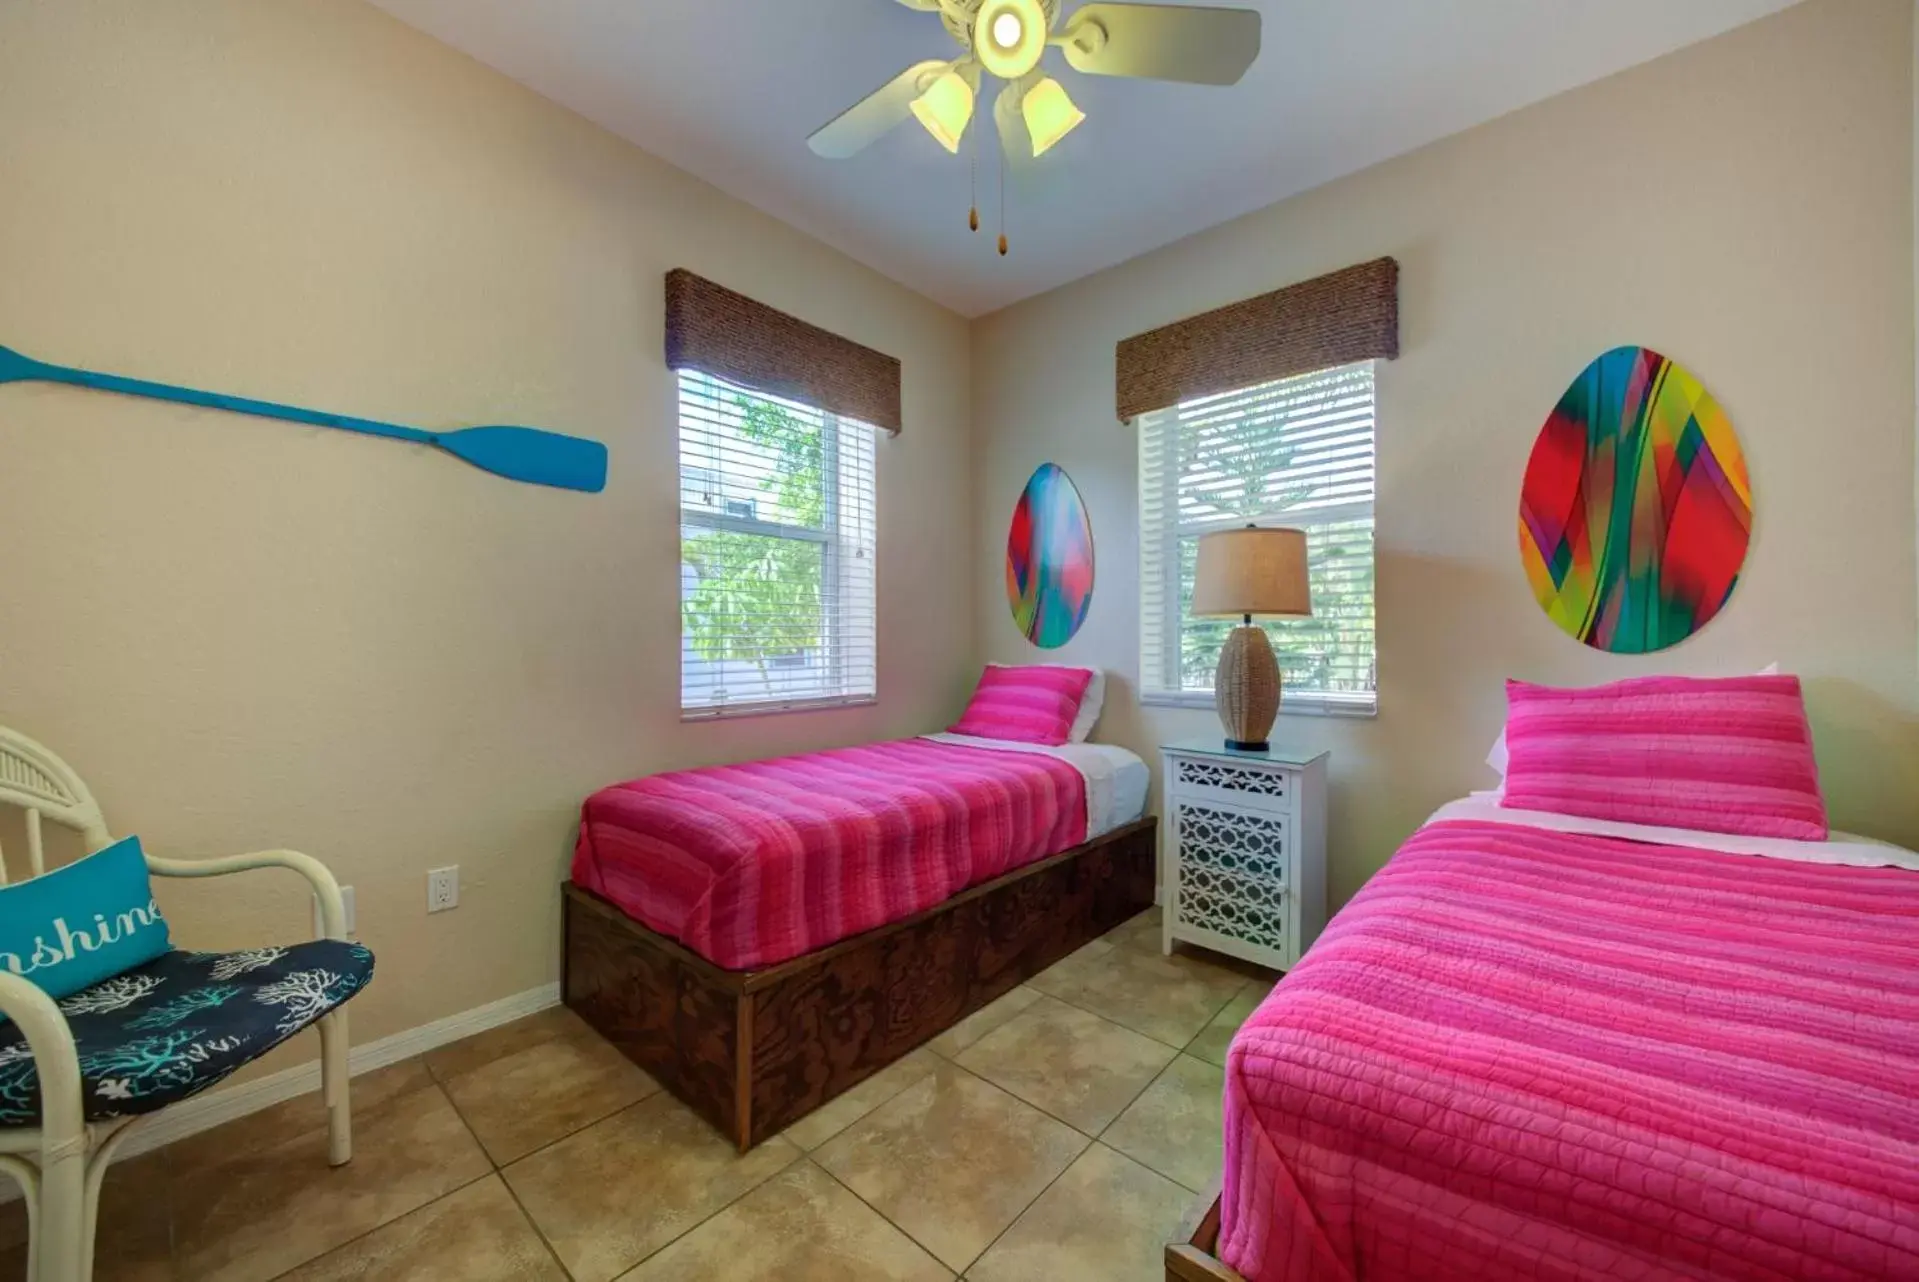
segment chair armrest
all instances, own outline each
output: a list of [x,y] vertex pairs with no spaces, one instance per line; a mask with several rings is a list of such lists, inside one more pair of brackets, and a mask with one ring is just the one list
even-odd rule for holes
[[33,1058],[41,1094],[42,1131],[41,1142],[45,1153],[56,1157],[69,1146],[78,1145],[84,1153],[85,1131],[81,1072],[71,1031],[55,1000],[29,981],[7,972],[0,972],[0,1012],[18,1026]]
[[286,868],[297,872],[308,881],[319,906],[324,937],[339,940],[347,939],[344,902],[338,883],[326,866],[313,857],[290,850],[272,850],[206,860],[175,860],[147,856],[147,865],[151,873],[166,877],[196,878],[218,876],[264,868]]

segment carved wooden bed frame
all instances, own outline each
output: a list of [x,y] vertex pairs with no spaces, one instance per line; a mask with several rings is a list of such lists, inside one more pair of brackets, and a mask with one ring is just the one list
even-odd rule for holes
[[563,891],[563,1001],[604,1037],[746,1152],[1061,958],[1151,905],[1154,896],[1157,820],[1150,815],[1089,842],[977,886],[920,913],[779,964],[755,970],[728,971],[631,919],[611,903],[569,882]]

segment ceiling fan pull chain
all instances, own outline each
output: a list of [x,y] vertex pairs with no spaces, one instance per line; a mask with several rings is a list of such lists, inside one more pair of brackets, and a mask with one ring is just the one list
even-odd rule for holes
[[1005,230],[1006,222],[1005,208],[1006,204],[1006,159],[1003,146],[1000,151],[999,168],[999,219],[1000,231],[998,239],[998,254],[1003,257],[1008,254],[1008,241]]
[[979,228],[979,214],[977,206],[977,157],[979,142],[979,130],[976,126],[972,131],[969,159],[969,230],[976,233]]

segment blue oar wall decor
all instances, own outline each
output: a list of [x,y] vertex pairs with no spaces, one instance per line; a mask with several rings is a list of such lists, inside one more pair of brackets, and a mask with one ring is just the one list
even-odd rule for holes
[[594,493],[605,489],[607,449],[598,442],[521,426],[484,426],[439,432],[328,413],[47,364],[0,346],[0,382],[47,381],[288,421],[434,446],[479,468],[513,480]]

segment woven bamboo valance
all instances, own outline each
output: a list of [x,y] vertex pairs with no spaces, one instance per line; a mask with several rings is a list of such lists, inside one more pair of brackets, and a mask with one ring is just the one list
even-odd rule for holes
[[1398,357],[1397,262],[1383,257],[1172,323],[1119,342],[1117,349],[1117,412],[1122,421],[1189,400],[1366,359]]
[[797,401],[895,433],[902,429],[900,361],[796,318],[679,268],[667,273],[665,288],[665,358],[670,369],[696,369],[758,391]]

